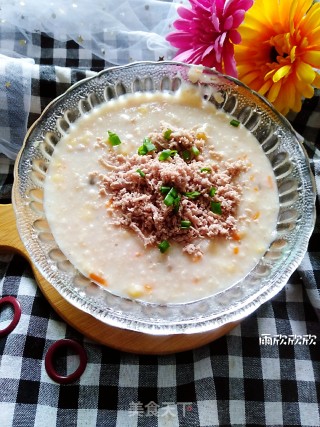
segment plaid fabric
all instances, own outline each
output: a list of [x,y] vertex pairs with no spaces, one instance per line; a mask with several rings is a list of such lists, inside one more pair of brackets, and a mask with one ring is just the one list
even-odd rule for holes
[[[30,108],[30,87],[32,63],[27,60],[19,58],[11,59],[0,54],[0,86],[2,89],[0,92],[0,145],[1,152],[10,157],[14,158],[20,147],[26,131],[26,125]],[[18,94],[21,96],[16,96]]]
[[[146,356],[123,353],[90,341],[59,318],[38,289],[29,266],[23,258],[2,251],[0,257],[0,296],[16,296],[21,304],[22,316],[15,330],[6,337],[0,338],[0,427],[105,426],[127,427],[197,426],[320,426],[320,327],[319,323],[320,303],[319,286],[320,280],[320,249],[319,245],[320,223],[318,214],[316,227],[311,239],[308,252],[300,266],[280,293],[262,306],[227,335],[199,349],[165,356]],[[86,64],[87,70],[77,68],[84,66],[79,57],[89,58],[89,53],[84,53],[74,44],[57,48],[55,41],[37,33],[40,48],[32,74],[30,125],[49,101],[61,93],[73,82],[91,73],[96,63]],[[65,337],[75,339],[84,345],[88,356],[88,364],[81,378],[73,384],[59,385],[50,379],[44,367],[44,358],[49,346],[57,340]],[[308,139],[307,151],[317,178],[318,197],[320,190],[320,156],[316,149],[320,143],[319,95],[305,102],[301,113],[291,118],[294,127]],[[9,202],[12,179],[12,162],[2,156],[0,160],[1,203]],[[74,357],[69,353],[60,362],[61,368],[67,372],[75,365]],[[2,308],[0,321],[4,323],[13,316],[9,309]],[[13,42],[5,47],[13,49],[18,46]],[[65,57],[64,63],[56,59]],[[316,205],[319,213],[319,197]]]
[[[51,427],[56,426],[219,426],[284,426],[320,426],[318,399],[320,395],[319,362],[319,341],[308,339],[308,343],[285,345],[261,345],[258,338],[266,334],[285,339],[291,335],[296,342],[302,336],[319,336],[319,322],[309,300],[298,272],[294,274],[285,289],[271,301],[265,304],[230,333],[210,344],[196,350],[165,356],[142,356],[124,353],[93,343],[63,322],[55,313],[39,291],[26,262],[18,256],[14,256],[10,262],[0,264],[0,271],[5,274],[1,284],[1,295],[17,296],[22,306],[22,317],[16,329],[6,338],[0,338],[1,365],[0,370],[0,425],[4,427],[17,426]],[[49,378],[44,367],[44,357],[50,345],[57,340],[65,337],[76,339],[84,345],[88,355],[88,365],[80,380],[70,385],[58,385]]]

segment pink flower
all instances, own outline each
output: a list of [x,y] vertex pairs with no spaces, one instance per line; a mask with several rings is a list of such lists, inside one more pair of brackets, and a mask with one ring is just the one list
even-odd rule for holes
[[254,0],[189,0],[191,5],[191,9],[181,6],[177,10],[180,17],[173,24],[178,31],[169,34],[166,38],[174,47],[178,48],[177,54],[174,58],[174,60],[187,63],[198,64],[210,67],[214,67],[219,71],[235,77],[237,76],[236,66],[234,56],[234,44],[240,43],[241,39],[237,29],[242,22],[246,11],[252,6]]

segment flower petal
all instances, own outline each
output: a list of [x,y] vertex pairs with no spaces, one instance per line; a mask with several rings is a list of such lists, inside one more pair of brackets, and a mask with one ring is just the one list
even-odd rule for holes
[[296,89],[302,97],[309,98],[311,98],[314,94],[314,88],[309,84],[305,84],[305,83],[298,80],[297,80],[295,84],[295,87]]
[[295,46],[291,49],[290,54],[290,60],[292,64],[294,62],[296,58],[296,54],[297,46]]
[[257,70],[252,70],[251,72],[246,74],[246,75],[242,77],[242,81],[249,86],[251,86],[253,81],[261,77],[261,71]]
[[[250,14],[250,11],[246,13],[244,22],[242,26],[240,27],[240,31],[245,25],[245,27],[253,29],[260,33],[261,32],[265,33],[266,31],[269,33],[270,30],[272,31],[272,34],[274,34],[273,26],[272,25],[268,25],[268,23],[263,20],[263,16],[251,13]],[[267,38],[269,38],[269,34],[268,34],[267,33]],[[264,31],[262,31],[262,26],[264,29]]]
[[239,27],[239,25],[243,22],[245,15],[245,10],[237,10],[233,15],[233,27],[235,28]]
[[[243,40],[245,39],[246,40],[249,42],[248,44],[254,40],[256,41],[260,39],[260,41],[262,36],[261,33],[256,31],[256,29],[250,28],[246,26],[240,26],[239,31],[240,34]],[[264,39],[265,35],[264,37],[263,35],[263,41]]]
[[203,53],[203,58],[211,53],[214,49],[214,45],[211,45],[207,47]]
[[204,66],[217,69],[217,71],[222,72],[222,64],[216,60],[216,56],[215,51],[211,51],[211,53],[201,58],[201,64]]
[[234,44],[239,44],[241,41],[241,36],[237,30],[231,30],[230,32],[229,30],[228,37],[229,35],[229,40]]
[[200,64],[201,62],[201,56],[202,58],[201,52],[198,52],[193,49],[190,49],[182,52],[180,52],[173,58],[175,61],[189,63]]
[[272,78],[275,83],[276,83],[280,80],[285,77],[290,73],[292,66],[290,65],[285,65],[278,69],[274,74]]
[[192,10],[186,8],[182,6],[180,6],[179,8],[178,6],[177,12],[181,18],[182,18],[186,20],[192,20],[195,16],[196,18],[196,13]]
[[224,44],[223,51],[223,57],[224,69],[225,73],[231,76],[236,77],[237,77],[236,62],[235,64],[234,53],[234,49],[233,44],[228,41]]
[[213,14],[212,13],[211,21],[215,31],[218,32],[220,32],[220,20],[217,15]]
[[310,12],[310,10],[312,6],[313,0],[298,0],[297,2],[297,6],[294,18],[295,24],[296,25],[298,25]]
[[225,21],[224,20],[223,30],[226,31],[230,30],[233,26],[234,20],[232,15],[229,15]]
[[190,28],[190,23],[191,22],[180,19],[177,19],[173,24],[174,28],[180,31],[181,30],[185,32],[188,32]]
[[278,82],[273,84],[270,89],[268,93],[267,98],[270,100],[268,101],[274,102],[278,96],[282,85],[280,80]]
[[316,73],[316,76],[313,82],[313,86],[316,88],[320,89],[320,74],[318,73]]
[[300,80],[306,82],[304,83],[310,84],[312,83],[316,76],[316,73],[310,65],[303,62],[301,62],[297,65],[296,72],[297,70],[297,74]]
[[214,48],[216,59],[217,62],[221,62],[222,58],[222,51],[220,43],[220,37],[217,37],[214,43]]
[[246,11],[250,9],[251,8],[253,4],[253,0],[233,0],[229,1],[227,0],[225,3],[224,10],[224,14],[227,15],[235,15],[238,10],[242,10]]
[[261,86],[262,87],[258,90],[259,94],[264,95],[268,92],[271,87],[273,83],[271,79],[269,79]]
[[219,41],[219,45],[221,49],[222,48],[227,38],[227,33],[225,32],[221,34],[217,39]]
[[176,32],[174,32],[168,35],[167,34],[166,40],[170,42],[174,47],[181,48],[190,48],[192,45],[193,39],[191,34],[180,31]]
[[320,26],[319,26],[310,31],[309,29],[308,35],[309,47],[319,46],[320,44]]
[[[307,14],[305,15],[303,20],[301,20],[299,27],[301,32],[307,34],[311,30],[309,29],[315,28],[320,26],[320,3],[314,3],[310,9],[309,9]],[[310,0],[309,1],[309,3],[313,3]]]
[[301,56],[303,62],[307,63],[313,67],[318,68],[320,68],[320,51],[311,50],[306,52]]
[[302,104],[302,97],[309,97],[313,91],[312,87],[302,82],[293,74],[289,80],[288,78],[287,84],[284,85],[279,95],[278,100],[282,102],[282,105],[288,107],[288,109],[296,112],[300,111]]
[[[289,13],[289,9],[287,1],[278,2],[278,1],[255,0],[255,1],[252,7],[249,11],[250,11],[263,22],[272,27],[277,23],[280,22],[279,13],[279,3],[284,4],[287,8],[287,14]],[[291,0],[290,3],[291,5]]]
[[[213,2],[206,0],[190,0],[190,4],[194,7],[192,8],[197,11],[197,13],[209,12],[210,11],[211,3]],[[217,0],[220,1],[222,0]],[[216,2],[217,4],[217,1]]]

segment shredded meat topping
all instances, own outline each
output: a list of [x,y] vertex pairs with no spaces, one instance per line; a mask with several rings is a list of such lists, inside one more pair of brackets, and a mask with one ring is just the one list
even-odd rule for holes
[[[100,187],[100,194],[110,198],[109,210],[115,224],[130,228],[138,234],[146,246],[158,244],[164,240],[182,243],[184,253],[201,257],[203,252],[196,243],[199,239],[221,236],[229,239],[236,231],[236,222],[235,213],[241,197],[242,187],[237,181],[237,177],[248,168],[243,159],[231,162],[224,161],[218,156],[209,160],[204,159],[202,153],[205,142],[205,135],[194,130],[176,129],[169,125],[163,124],[161,131],[149,134],[148,138],[156,148],[144,155],[135,154],[130,156],[111,154],[101,158],[101,163],[107,169],[106,173],[99,176],[97,182]],[[173,150],[172,154],[165,160],[160,161],[159,156],[162,150]],[[174,201],[171,205],[165,200],[169,189],[174,189]],[[165,136],[165,129],[170,129],[170,135]],[[192,146],[197,149],[193,155]]]

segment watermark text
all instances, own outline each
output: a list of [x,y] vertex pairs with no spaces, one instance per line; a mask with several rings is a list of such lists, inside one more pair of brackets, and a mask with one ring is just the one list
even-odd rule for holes
[[153,401],[151,401],[145,405],[139,401],[137,402],[131,402],[129,406],[129,416],[136,416],[159,417],[157,416],[166,417],[177,417],[179,409],[182,413],[182,416],[185,417],[188,412],[192,411],[192,402],[164,402],[160,405]]
[[306,335],[292,334],[288,335],[282,334],[270,335],[272,334],[262,334],[259,338],[259,344],[262,345],[315,345],[317,341],[317,335],[305,334]]

